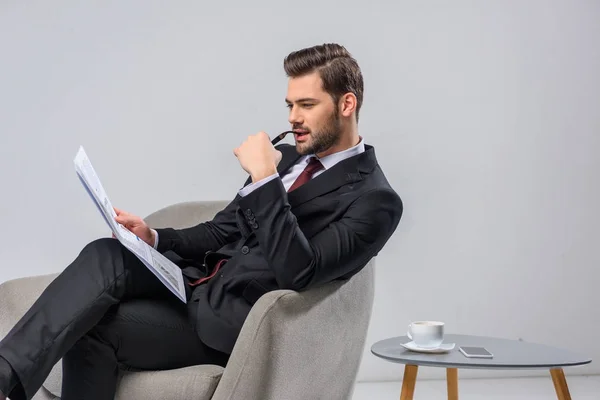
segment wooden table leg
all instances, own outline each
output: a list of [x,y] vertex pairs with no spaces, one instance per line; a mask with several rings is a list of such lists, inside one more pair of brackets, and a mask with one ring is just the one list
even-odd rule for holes
[[418,366],[414,365],[406,365],[404,370],[404,374],[402,384],[402,388],[400,398],[400,400],[412,400],[413,398],[416,380],[418,370]]
[[564,372],[560,367],[555,369],[551,369],[550,371],[556,392],[559,400],[571,400],[571,398],[568,387]]
[[458,372],[457,368],[446,368],[447,378],[447,386],[448,400],[458,400]]

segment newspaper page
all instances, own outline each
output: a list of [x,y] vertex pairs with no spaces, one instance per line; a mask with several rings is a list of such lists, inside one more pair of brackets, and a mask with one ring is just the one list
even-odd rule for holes
[[147,268],[172,292],[182,301],[186,303],[185,287],[181,269],[156,250],[120,224],[115,221],[116,213],[83,147],[80,147],[74,160],[75,167],[78,177],[117,239],[129,250],[138,257]]

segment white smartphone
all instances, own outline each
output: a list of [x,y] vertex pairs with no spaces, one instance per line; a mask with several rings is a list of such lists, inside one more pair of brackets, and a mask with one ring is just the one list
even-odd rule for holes
[[460,352],[467,357],[472,358],[493,358],[493,354],[489,352],[486,348],[482,347],[468,346],[462,346],[460,347],[459,348]]

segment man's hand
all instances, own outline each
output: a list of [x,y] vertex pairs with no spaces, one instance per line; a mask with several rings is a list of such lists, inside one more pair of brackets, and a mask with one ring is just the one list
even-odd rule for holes
[[115,218],[116,222],[120,223],[127,229],[145,242],[152,247],[154,246],[155,238],[154,233],[140,217],[131,214],[119,209],[113,207],[117,215]]
[[270,176],[277,172],[276,168],[281,160],[282,156],[281,152],[275,149],[270,140],[269,136],[264,132],[259,132],[258,134],[249,136],[238,148],[234,149],[234,153],[243,169],[251,175],[253,183]]

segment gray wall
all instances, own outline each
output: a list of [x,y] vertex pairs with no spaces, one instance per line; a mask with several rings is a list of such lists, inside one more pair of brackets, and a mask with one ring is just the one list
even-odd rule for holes
[[[440,319],[447,322],[447,331],[517,338],[573,348],[600,359],[597,339],[600,328],[598,289],[600,260],[598,249],[600,144],[600,1],[569,1],[339,2],[231,2],[165,1],[56,2],[0,2],[0,221],[0,281],[22,276],[61,271],[85,243],[109,232],[75,176],[72,160],[79,145],[85,146],[114,204],[142,216],[171,203],[190,200],[231,199],[246,178],[231,151],[248,135],[264,130],[274,135],[288,128],[282,57],[298,48],[335,40],[346,45],[362,64],[367,89],[359,133],[376,148],[381,165],[405,202],[404,220],[378,259],[376,302],[359,380],[398,379],[403,369],[373,357],[368,349],[375,340],[402,334],[411,319]],[[419,376],[442,377],[442,371],[424,369]],[[599,372],[598,363],[571,373]],[[485,373],[464,371],[461,376],[479,376]]]

